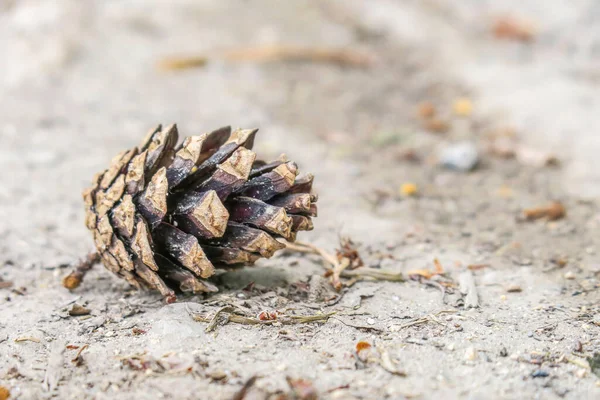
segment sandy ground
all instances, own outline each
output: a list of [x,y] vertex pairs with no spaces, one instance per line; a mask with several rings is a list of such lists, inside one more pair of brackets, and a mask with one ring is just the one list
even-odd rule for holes
[[[343,399],[462,398],[469,399],[600,398],[600,379],[589,370],[586,358],[600,351],[599,286],[600,205],[594,197],[600,190],[598,171],[591,169],[600,150],[598,81],[600,9],[595,1],[513,1],[265,1],[4,1],[0,2],[0,188],[0,278],[14,285],[0,290],[0,383],[15,399],[194,398],[231,399],[251,376],[260,376],[246,399],[283,398],[291,393],[286,377],[310,381],[321,398]],[[260,128],[256,149],[266,159],[284,152],[317,176],[320,213],[315,230],[300,238],[333,252],[341,235],[351,237],[368,267],[401,272],[432,267],[438,257],[446,277],[406,283],[361,281],[337,294],[331,290],[317,257],[283,253],[252,268],[220,275],[221,294],[183,299],[166,307],[155,293],[136,293],[98,266],[72,294],[59,284],[70,262],[91,250],[92,241],[84,226],[80,192],[115,153],[134,144],[156,122],[177,122],[182,133],[194,134],[227,124]],[[209,53],[216,50],[275,43],[345,47],[370,54],[376,62],[369,69],[300,63],[211,62],[201,69],[172,72],[157,71],[156,62],[165,56]],[[229,303],[253,313],[276,309],[284,315],[336,314],[326,322],[293,325],[251,326],[228,323],[206,333],[207,324],[191,319],[190,312],[209,317]],[[521,144],[556,153],[562,165],[540,168],[492,156],[485,150],[490,130],[515,128]],[[438,152],[464,139],[479,146],[481,163],[472,173],[454,172],[435,165]],[[508,12],[535,23],[536,35],[532,43],[496,40],[488,31],[493,19]],[[433,101],[451,127],[445,135],[426,132],[415,117],[415,106],[423,101]],[[546,204],[559,199],[567,209],[567,217],[556,221],[521,222],[518,217],[524,208]],[[485,265],[473,272],[480,307],[468,308],[457,286],[468,265]],[[475,106],[469,119],[450,115],[456,97],[469,97]],[[397,193],[404,182],[415,182],[420,195],[406,199]],[[75,302],[91,309],[91,316],[71,317],[67,312]],[[370,354],[354,354],[359,340],[373,344]],[[71,361],[85,344],[81,364]],[[438,282],[451,284],[443,297]],[[407,160],[407,150],[418,159]]]

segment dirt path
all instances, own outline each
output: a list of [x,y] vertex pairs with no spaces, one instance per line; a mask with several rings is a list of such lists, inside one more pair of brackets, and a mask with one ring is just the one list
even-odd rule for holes
[[[401,398],[596,398],[600,395],[599,378],[588,370],[586,358],[600,351],[599,291],[600,207],[596,200],[579,200],[598,192],[593,171],[578,173],[594,160],[598,97],[591,95],[597,84],[589,74],[596,58],[583,56],[546,67],[538,77],[539,67],[562,57],[552,42],[568,23],[533,8],[521,11],[544,28],[535,44],[498,43],[489,34],[486,20],[503,11],[491,2],[390,2],[304,1],[289,4],[260,1],[252,8],[244,1],[189,1],[172,6],[130,2],[26,1],[0,6],[0,46],[6,53],[0,71],[0,183],[0,278],[14,285],[0,290],[0,382],[17,398],[231,398],[251,376],[260,376],[246,398],[264,398],[290,392],[286,377],[309,380],[322,398],[342,399]],[[341,234],[353,239],[367,266],[397,272],[432,268],[437,257],[446,276],[405,282],[359,282],[337,295],[329,286],[318,257],[284,253],[250,268],[220,276],[223,292],[207,299],[191,298],[165,307],[155,293],[136,293],[98,266],[79,289],[70,294],[59,285],[67,263],[89,251],[93,243],[84,227],[80,191],[116,152],[137,142],[150,124],[175,121],[184,135],[228,124],[261,128],[256,147],[263,157],[276,157],[283,151],[316,176],[320,208],[315,230],[300,239],[333,251]],[[249,44],[285,43],[349,47],[373,57],[376,63],[367,69],[307,63],[236,63],[216,61],[200,69],[167,73],[154,68],[161,57],[239,47]],[[522,143],[555,151],[564,162],[561,167],[535,168],[486,153],[488,131],[515,126]],[[264,310],[279,310],[283,316],[337,313],[325,322],[292,325],[252,326],[228,323],[206,333],[207,323],[195,321],[189,312],[209,317],[228,304],[254,315]],[[477,145],[481,160],[477,169],[468,173],[450,171],[435,165],[439,153],[460,140]],[[446,134],[427,133],[415,117],[415,106],[423,101],[433,101],[450,127]],[[546,204],[559,199],[567,209],[566,219],[524,222],[517,218],[525,208]],[[593,36],[592,22],[581,23],[587,2],[572,8],[558,3],[569,24],[580,23],[581,36],[571,32],[564,41],[588,48],[578,38]],[[479,307],[469,308],[458,287],[468,265],[481,265],[472,272]],[[457,97],[469,97],[475,110],[467,119],[451,115],[452,103]],[[92,316],[70,317],[68,312],[74,302],[88,306]],[[398,190],[407,181],[418,185],[418,197],[403,197]],[[372,344],[370,353],[354,354],[360,340]],[[85,344],[80,365],[71,361]],[[556,93],[545,84],[548,79],[562,88]],[[517,104],[511,95],[520,87]]]

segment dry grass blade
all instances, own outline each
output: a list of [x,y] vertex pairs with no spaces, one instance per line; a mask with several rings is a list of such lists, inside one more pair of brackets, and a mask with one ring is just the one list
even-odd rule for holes
[[409,327],[418,325],[430,322],[435,322],[441,325],[444,325],[435,317],[445,314],[454,314],[458,311],[450,310],[443,310],[434,314],[430,314],[424,317],[413,320],[400,326],[399,329],[404,329]]
[[341,49],[314,47],[300,47],[284,45],[271,45],[273,46],[252,47],[212,53],[204,55],[165,58],[158,62],[158,67],[162,70],[178,70],[202,67],[212,60],[223,60],[233,62],[250,62],[261,63],[291,61],[300,62],[325,63],[351,67],[359,67],[363,68],[371,66],[374,62],[373,57],[364,53],[351,49]]

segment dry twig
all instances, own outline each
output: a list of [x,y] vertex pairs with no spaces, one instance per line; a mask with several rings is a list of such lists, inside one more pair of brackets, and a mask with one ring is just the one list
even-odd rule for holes
[[235,62],[251,62],[260,63],[293,61],[302,62],[325,63],[351,67],[368,67],[372,65],[374,60],[370,55],[351,49],[339,49],[312,47],[300,47],[285,45],[272,45],[270,46],[244,48],[218,52],[208,53],[204,55],[165,58],[159,61],[158,67],[162,70],[178,70],[203,67],[211,61],[220,60]]
[[237,314],[233,306],[225,306],[217,311],[211,318],[205,317],[193,312],[188,309],[188,312],[195,321],[202,322],[208,322],[209,324],[205,330],[207,332],[213,331],[216,327],[219,321],[219,316],[226,314],[225,324],[231,322],[246,325],[272,325],[276,323],[284,325],[290,325],[317,322],[326,322],[335,312],[324,314],[301,316],[291,315],[293,316],[284,316],[276,319],[262,320],[258,318]]
[[96,252],[92,252],[87,255],[86,258],[77,263],[74,267],[74,270],[68,275],[64,277],[62,282],[64,287],[70,290],[77,288],[81,283],[85,275],[96,263],[100,262],[100,255]]

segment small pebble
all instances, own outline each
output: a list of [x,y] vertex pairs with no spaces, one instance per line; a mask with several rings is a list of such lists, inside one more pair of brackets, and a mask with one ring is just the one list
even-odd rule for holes
[[568,280],[572,280],[575,279],[575,274],[571,271],[569,271],[564,274],[564,278]]
[[522,290],[521,286],[514,284],[510,285],[509,285],[506,290],[509,293],[515,293],[522,292]]
[[546,371],[540,369],[535,371],[531,374],[532,378],[539,378],[548,377],[550,374]]
[[465,359],[469,361],[473,361],[477,359],[478,358],[478,354],[476,349],[473,347],[468,347],[465,353]]
[[373,325],[375,324],[375,320],[373,318],[369,318],[368,317],[367,322],[369,325]]
[[454,144],[447,147],[441,152],[440,159],[440,164],[446,168],[465,172],[473,170],[479,162],[479,156],[478,151],[474,143],[466,141]]

